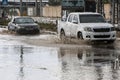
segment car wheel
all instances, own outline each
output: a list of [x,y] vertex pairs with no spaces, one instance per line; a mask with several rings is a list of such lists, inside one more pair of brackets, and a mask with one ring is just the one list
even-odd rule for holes
[[8,30],[11,31],[13,30],[9,27],[11,26],[8,26]]
[[61,30],[60,34],[60,38],[62,42],[65,42],[66,38],[64,30]]
[[40,30],[38,30],[37,29],[36,34],[40,34]]
[[11,31],[10,26],[8,26],[8,30]]
[[14,30],[16,33],[20,33],[20,30],[16,27],[15,26]]
[[83,39],[82,32],[78,32],[77,37],[77,38],[82,40]]

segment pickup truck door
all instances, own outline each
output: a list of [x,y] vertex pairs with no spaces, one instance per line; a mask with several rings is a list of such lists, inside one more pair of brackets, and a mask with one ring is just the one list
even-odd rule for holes
[[79,24],[77,15],[74,15],[73,18],[71,26],[71,35],[72,37],[76,37],[76,32],[77,34],[76,30],[77,32],[78,22]]
[[65,28],[67,28],[65,30],[66,36],[72,37],[71,36],[72,32],[71,34],[71,29],[73,22],[72,24],[73,15],[72,14],[68,16],[68,20],[67,20]]

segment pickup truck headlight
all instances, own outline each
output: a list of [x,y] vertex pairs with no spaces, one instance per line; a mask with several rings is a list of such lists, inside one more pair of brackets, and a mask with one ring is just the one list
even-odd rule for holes
[[91,32],[93,30],[89,27],[85,27],[84,30],[87,31]]
[[111,27],[111,31],[115,31],[115,27]]

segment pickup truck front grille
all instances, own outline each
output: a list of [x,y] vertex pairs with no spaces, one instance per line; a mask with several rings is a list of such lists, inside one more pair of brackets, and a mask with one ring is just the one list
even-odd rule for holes
[[109,32],[110,30],[110,28],[94,28],[94,30],[93,28],[94,32]]
[[94,35],[94,38],[109,38],[111,36],[109,35]]

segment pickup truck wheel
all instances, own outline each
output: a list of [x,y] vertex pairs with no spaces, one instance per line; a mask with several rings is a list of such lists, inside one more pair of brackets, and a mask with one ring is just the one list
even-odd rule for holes
[[82,39],[81,40],[83,39],[82,32],[78,32],[78,36],[77,34],[78,39]]
[[65,36],[65,32],[62,30],[60,34],[60,39],[63,41],[65,41],[66,37]]
[[8,30],[11,31],[12,31],[10,28],[10,26],[8,26]]

